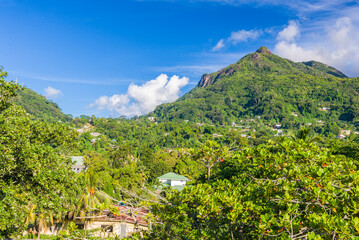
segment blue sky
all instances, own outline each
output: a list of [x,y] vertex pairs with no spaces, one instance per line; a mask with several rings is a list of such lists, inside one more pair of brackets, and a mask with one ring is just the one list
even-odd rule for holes
[[0,0],[0,23],[2,35],[0,39],[0,63],[9,74],[8,80],[15,80],[56,102],[65,113],[75,115],[118,116],[123,115],[130,116],[143,114],[153,110],[156,105],[174,100],[195,86],[202,74],[212,72],[235,62],[245,55],[264,45],[277,54],[295,61],[318,60],[333,66],[350,76],[359,76],[359,1],[351,1],[315,0],[317,1],[293,0],[159,0],[84,1],[26,0]]

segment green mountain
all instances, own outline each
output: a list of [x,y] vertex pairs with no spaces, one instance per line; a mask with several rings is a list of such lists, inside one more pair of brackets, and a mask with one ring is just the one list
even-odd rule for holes
[[287,128],[306,123],[316,122],[339,122],[343,121],[350,124],[359,119],[359,78],[347,78],[344,74],[332,67],[314,61],[299,63],[285,59],[273,54],[266,47],[262,47],[255,52],[247,55],[237,62],[217,72],[203,75],[196,87],[173,103],[159,105],[149,116],[155,116],[158,121],[165,120],[186,120],[219,124],[225,124],[259,116],[265,121],[280,122]]
[[28,88],[24,88],[18,92],[18,94],[13,101],[17,104],[21,106],[30,114],[36,119],[38,120],[52,122],[64,121],[69,121],[73,118],[63,113],[57,104],[47,99],[43,96],[39,94]]

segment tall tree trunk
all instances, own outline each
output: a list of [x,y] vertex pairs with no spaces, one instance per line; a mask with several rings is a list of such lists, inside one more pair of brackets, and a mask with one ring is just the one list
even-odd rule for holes
[[208,175],[207,179],[209,182],[210,178],[210,174],[211,168],[210,166],[206,167],[208,168]]
[[40,237],[41,233],[40,235],[41,231],[42,223],[42,219],[40,219],[39,222],[37,234],[37,239],[40,240]]

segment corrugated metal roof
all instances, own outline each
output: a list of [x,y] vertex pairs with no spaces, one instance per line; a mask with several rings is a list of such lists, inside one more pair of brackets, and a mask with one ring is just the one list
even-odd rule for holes
[[172,173],[174,172],[171,172],[167,173],[157,178],[158,179],[174,180],[188,180],[188,178],[178,174]]
[[96,221],[121,222],[125,222],[134,224],[136,223],[143,226],[148,226],[147,217],[149,211],[148,209],[140,208],[133,208],[128,206],[114,205],[114,206],[118,208],[119,212],[118,214],[115,214],[107,210],[106,210],[101,213],[102,215],[95,218],[93,219]]

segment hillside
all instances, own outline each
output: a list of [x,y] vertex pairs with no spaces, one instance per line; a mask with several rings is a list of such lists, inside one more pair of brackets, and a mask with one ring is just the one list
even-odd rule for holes
[[57,104],[47,99],[43,96],[39,94],[28,88],[24,88],[24,89],[19,91],[17,96],[14,98],[14,102],[19,105],[23,107],[29,114],[33,115],[35,119],[49,122],[68,121],[72,119],[71,117],[63,113]]
[[255,52],[247,55],[237,62],[217,72],[209,74],[204,74],[196,87],[173,103],[159,105],[150,116],[155,116],[158,121],[169,120],[186,120],[219,124],[228,124],[257,116],[272,123],[281,122],[283,126],[289,128],[306,123],[310,124],[315,121],[326,122],[342,122],[350,124],[359,119],[359,78],[348,78],[342,73],[334,68],[315,61],[299,63],[285,59],[273,54],[266,47],[262,47]]

